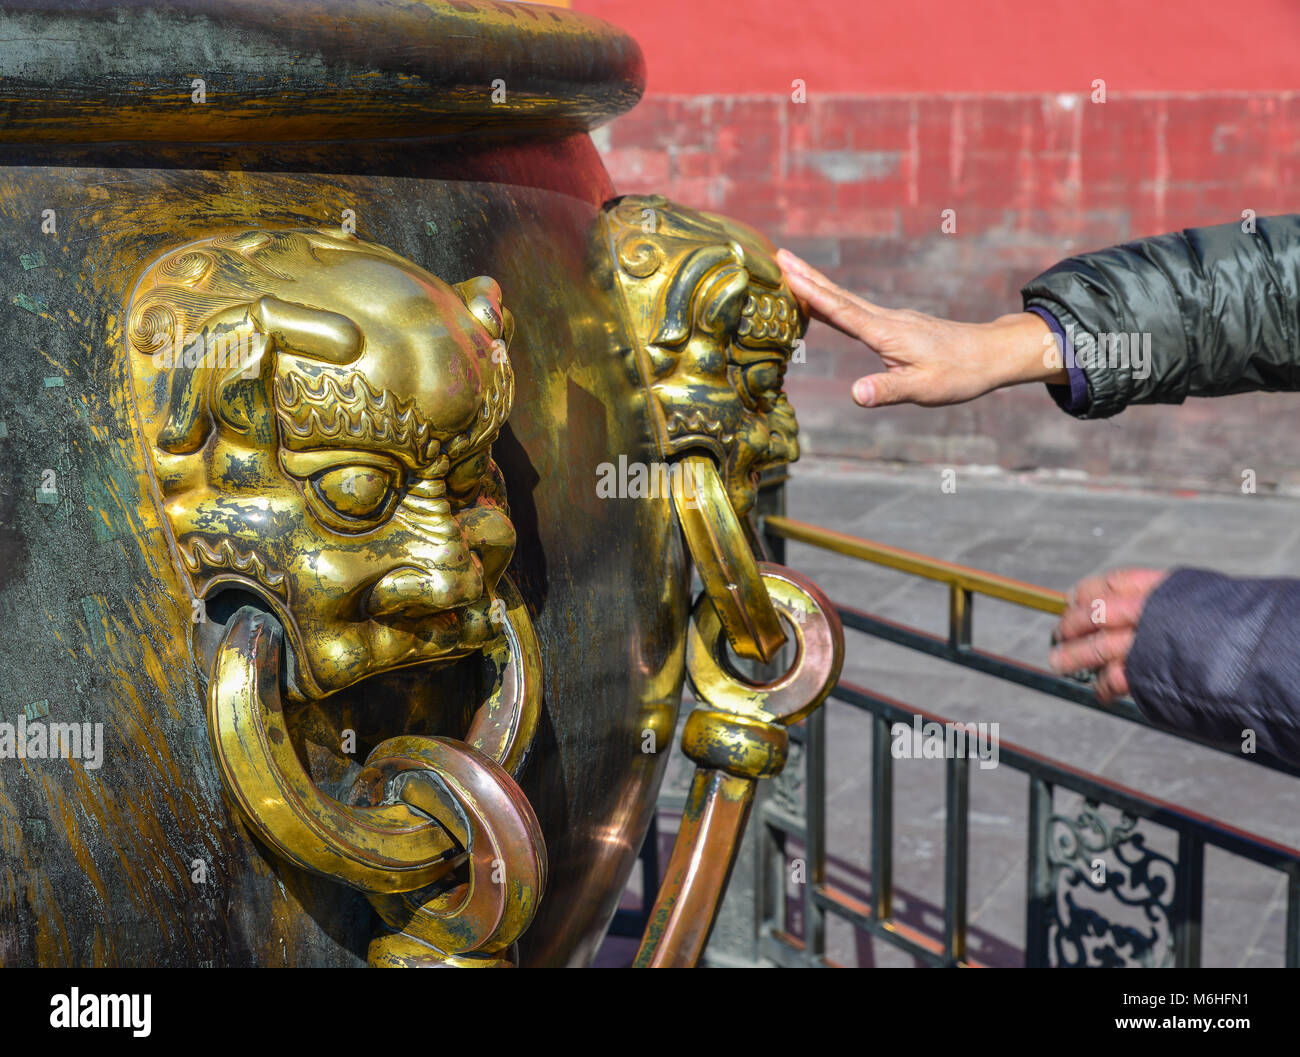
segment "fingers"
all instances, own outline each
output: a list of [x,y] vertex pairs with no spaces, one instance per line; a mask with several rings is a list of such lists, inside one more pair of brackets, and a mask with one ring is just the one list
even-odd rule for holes
[[1089,600],[1112,595],[1146,595],[1168,574],[1163,570],[1140,568],[1117,568],[1096,576],[1084,578],[1075,587],[1072,601],[1076,604]]
[[1122,667],[1135,638],[1135,632],[1130,629],[1120,630],[1105,630],[1061,643],[1049,655],[1049,662],[1053,670],[1059,673],[1069,673],[1102,669],[1116,661]]
[[888,371],[861,377],[853,384],[852,395],[855,402],[863,407],[876,407],[893,405],[907,402],[914,399],[911,380],[905,371]]
[[1136,630],[1147,600],[1168,573],[1164,570],[1121,568],[1081,580],[1074,589],[1053,637],[1054,648],[1049,655],[1050,666],[1058,673],[1065,674],[1087,671],[1096,673],[1095,690],[1100,701],[1109,702],[1129,694],[1129,687],[1125,665],[1136,636]]
[[792,275],[787,278],[791,289],[808,307],[813,317],[832,326],[850,336],[870,344],[871,314],[847,295],[845,291],[832,285],[824,285],[814,280],[798,275]]
[[835,291],[864,310],[870,312],[878,312],[883,309],[873,303],[840,287],[825,275],[786,249],[780,249],[775,257],[793,290],[796,280],[802,286],[812,285],[827,290]]
[[878,313],[884,311],[881,307],[843,288],[818,271],[809,267],[806,272],[791,271],[784,274],[793,291],[803,291],[802,296],[807,298],[814,292],[828,293],[836,295],[843,300],[867,313]]
[[779,251],[778,260],[782,261],[785,277],[793,293],[805,305],[812,316],[869,345],[876,339],[877,315],[883,310],[842,288],[786,251]]
[[1129,696],[1130,690],[1123,663],[1115,661],[1106,665],[1098,674],[1095,687],[1098,698],[1103,702],[1108,703],[1122,697]]
[[[776,255],[787,281],[795,295],[804,302],[814,317],[861,341],[883,356],[890,357],[887,347],[898,335],[898,328],[887,311],[841,288],[798,257],[783,249]],[[859,378],[852,388],[852,398],[862,407],[878,407],[911,402],[927,402],[920,398],[926,390],[914,372],[908,371],[906,361],[896,355],[886,361],[888,371]]]
[[1136,627],[1151,591],[1168,575],[1164,570],[1121,568],[1083,579],[1076,585],[1056,630],[1056,639],[1065,640],[1090,634],[1102,625],[1117,629]]
[[1077,601],[1064,610],[1056,632],[1060,640],[1066,640],[1091,634],[1102,626],[1114,629],[1136,628],[1146,600],[1146,594],[1118,594],[1101,592],[1095,595],[1077,594]]

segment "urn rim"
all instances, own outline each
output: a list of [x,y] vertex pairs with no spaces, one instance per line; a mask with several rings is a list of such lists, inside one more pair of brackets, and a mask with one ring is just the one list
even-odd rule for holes
[[644,92],[645,70],[641,49],[629,35],[595,17],[539,4],[466,0],[90,0],[70,9],[48,0],[0,0],[0,143],[249,143],[553,136],[590,130],[634,106]]

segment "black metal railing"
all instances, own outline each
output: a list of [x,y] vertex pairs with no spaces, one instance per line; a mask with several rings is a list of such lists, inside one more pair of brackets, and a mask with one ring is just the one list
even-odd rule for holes
[[[942,727],[951,720],[842,680],[822,709],[791,730],[792,752],[786,771],[761,795],[751,821],[751,848],[736,865],[728,898],[748,901],[736,916],[753,934],[738,953],[733,934],[720,961],[798,966],[827,966],[827,922],[835,918],[929,966],[981,965],[968,949],[969,830],[972,768],[970,756],[945,756],[943,904],[927,908],[943,922],[926,928],[914,894],[897,892],[894,880],[894,764],[890,738],[896,724],[935,723]],[[1027,776],[1028,790],[1023,963],[1031,967],[1128,964],[1187,967],[1200,965],[1206,850],[1215,848],[1281,873],[1286,879],[1285,966],[1300,967],[1300,850],[1245,831],[1000,739],[997,762]],[[1299,767],[1153,726],[1129,699],[1103,705],[1090,686],[973,646],[974,603],[979,595],[1046,613],[1061,613],[1066,598],[1057,592],[789,519],[784,510],[784,472],[765,477],[758,504],[760,537],[770,559],[785,564],[788,540],[948,585],[948,635],[941,636],[836,603],[847,633],[862,634],[1233,756],[1244,766],[1262,766],[1297,778]],[[843,707],[871,718],[869,874],[857,873],[829,855],[827,844],[827,712]],[[683,766],[670,773],[642,854],[641,886],[651,895],[658,884],[661,842],[669,842],[684,800]],[[620,910],[611,935],[638,936],[645,926],[645,908]],[[1006,963],[1017,949],[1002,936],[980,936]],[[1084,890],[1112,902],[1112,917],[1082,903]],[[896,898],[906,895],[911,914],[896,913]],[[802,883],[789,883],[793,864],[803,865]],[[829,875],[832,864],[853,883],[837,883]],[[1066,811],[1059,802],[1071,793],[1082,802]],[[719,963],[717,934],[705,961]],[[1173,849],[1168,855],[1155,846],[1163,836]]]
[[[1029,786],[1025,965],[1200,965],[1206,850],[1213,847],[1281,872],[1286,878],[1285,965],[1300,966],[1300,851],[1160,800],[1011,743],[999,741],[998,763],[1027,775]],[[870,895],[865,900],[827,879],[826,812],[826,707],[792,732],[802,747],[802,813],[787,798],[769,798],[756,815],[760,838],[758,942],[762,958],[782,965],[826,965],[826,921],[832,915],[932,966],[978,965],[966,949],[971,758],[959,754],[945,757],[944,886],[941,939],[897,918],[893,906],[894,761],[890,740],[896,724],[935,723],[942,729],[949,720],[841,680],[831,698],[872,717]],[[949,585],[949,627],[945,638],[836,603],[845,628],[1156,730],[1129,700],[1103,705],[1089,686],[972,646],[974,598],[983,595],[1046,612],[1060,613],[1066,600],[1058,593],[792,520],[778,512],[762,518],[762,532],[773,559],[783,562],[785,541],[795,541]],[[1131,908],[1132,923],[1111,920],[1073,898],[1081,886]],[[1296,777],[1300,769],[1279,761],[1241,755],[1238,749],[1164,732],[1238,757],[1244,766],[1263,766]],[[807,884],[785,884],[794,847],[806,858]],[[1167,856],[1148,843],[1149,826],[1174,836],[1177,850]],[[1084,804],[1070,814],[1058,811],[1058,791],[1076,794]],[[795,915],[802,921],[797,936],[788,924]]]

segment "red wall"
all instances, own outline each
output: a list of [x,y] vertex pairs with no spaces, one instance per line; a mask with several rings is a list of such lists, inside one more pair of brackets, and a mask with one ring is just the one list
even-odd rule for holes
[[805,80],[810,92],[1079,92],[1101,77],[1114,92],[1283,90],[1300,88],[1300,4],[1293,0],[824,0],[573,0],[573,8],[608,20],[630,32],[646,52],[650,93],[691,94],[782,93],[796,77]]
[[[854,7],[829,2],[722,4],[712,0],[575,0],[575,6],[617,22],[637,36],[647,54],[650,90],[644,102],[595,136],[620,192],[653,192],[750,222],[845,285],[877,302],[975,322],[1020,309],[1020,286],[1064,256],[1170,230],[1300,209],[1300,61],[1300,0],[1170,3],[1104,0],[1015,4],[925,0]],[[1135,408],[1106,423],[1077,423],[1060,413],[1038,386],[951,409],[857,409],[847,396],[852,379],[877,367],[869,350],[817,323],[808,333],[807,363],[791,366],[786,378],[808,452],[890,460],[1060,468],[1182,486],[1239,488],[1242,464],[1256,469],[1261,483],[1300,489],[1294,396],[1248,395],[1169,408]],[[790,80],[807,81],[806,103],[791,100]],[[957,233],[941,232],[941,214],[956,210]],[[1106,79],[1107,102],[1091,101],[1095,78]]]

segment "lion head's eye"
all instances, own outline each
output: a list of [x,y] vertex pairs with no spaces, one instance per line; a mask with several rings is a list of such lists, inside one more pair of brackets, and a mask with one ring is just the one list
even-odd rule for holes
[[331,469],[316,475],[312,480],[312,485],[318,497],[332,510],[341,517],[362,520],[375,517],[387,506],[393,487],[392,476],[384,470],[373,466],[350,466]]

